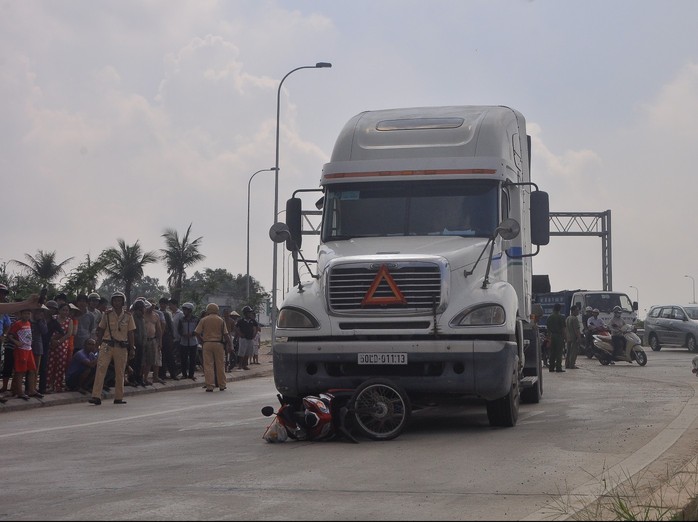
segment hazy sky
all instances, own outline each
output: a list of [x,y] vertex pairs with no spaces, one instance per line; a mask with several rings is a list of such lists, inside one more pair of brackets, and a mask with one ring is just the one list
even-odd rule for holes
[[[247,188],[252,173],[274,166],[277,86],[284,74],[297,67],[327,60],[333,68],[296,71],[283,84],[281,103],[279,210],[297,188],[318,188],[322,165],[328,161],[336,135],[349,118],[364,110],[429,105],[508,105],[525,115],[533,143],[532,176],[541,189],[549,192],[552,212],[612,210],[613,288],[640,299],[641,317],[652,303],[693,301],[692,276],[698,279],[698,243],[696,239],[698,120],[698,2],[670,0],[550,0],[248,1],[0,0],[0,170],[3,182],[1,262],[55,250],[59,261],[74,255],[74,265],[123,239],[130,244],[138,240],[145,251],[163,248],[162,233],[169,226],[183,233],[191,222],[193,237],[202,236],[206,260],[190,269],[225,268],[235,274],[246,272]],[[534,260],[534,273],[549,274],[553,289],[602,288],[601,241],[597,238],[553,238]],[[273,220],[274,173],[262,171],[251,181],[251,274],[271,291],[272,244],[267,235]],[[165,267],[150,265],[145,273],[165,283]],[[279,268],[280,301],[285,276]],[[315,252],[308,243],[303,250],[311,258]],[[288,256],[280,249],[280,268]]]

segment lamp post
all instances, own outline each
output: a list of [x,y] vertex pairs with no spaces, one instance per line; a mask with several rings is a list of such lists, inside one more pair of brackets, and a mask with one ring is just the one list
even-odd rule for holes
[[[333,64],[326,62],[319,62],[314,65],[298,67],[288,72],[282,79],[279,84],[277,92],[276,123],[275,158],[275,180],[274,203],[274,211],[273,215],[275,223],[279,213],[278,208],[279,170],[279,140],[280,118],[280,97],[282,85],[288,76],[297,71],[303,69],[330,68]],[[271,347],[273,351],[275,345],[277,290],[278,281],[277,274],[278,259],[277,258],[277,243],[273,243],[273,263],[272,286],[271,333]]]
[[250,296],[250,264],[249,260],[250,242],[250,188],[252,180],[258,173],[268,171],[273,171],[277,169],[273,167],[271,168],[258,170],[250,177],[248,181],[247,198],[247,227],[246,260],[246,297],[249,302]]
[[636,300],[639,304],[639,292],[638,288],[632,285],[628,286],[631,288],[634,288],[636,291]]
[[696,304],[695,287],[695,280],[693,276],[688,275],[684,275],[684,277],[690,278],[692,280],[693,290],[693,297],[692,304]]

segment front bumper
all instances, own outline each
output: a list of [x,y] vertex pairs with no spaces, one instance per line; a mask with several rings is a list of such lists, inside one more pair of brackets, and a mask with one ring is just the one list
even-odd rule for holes
[[[300,397],[338,388],[355,388],[365,380],[374,377],[386,377],[402,386],[409,394],[442,395],[455,395],[492,400],[505,396],[511,390],[512,380],[518,360],[516,342],[497,340],[450,340],[388,341],[350,341],[346,340],[277,342],[274,347],[274,376],[277,390],[284,395],[291,397]],[[358,353],[408,353],[408,365],[358,365]]]

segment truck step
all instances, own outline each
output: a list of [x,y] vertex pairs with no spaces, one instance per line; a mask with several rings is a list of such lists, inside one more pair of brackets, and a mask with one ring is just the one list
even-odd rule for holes
[[522,378],[520,382],[520,386],[523,388],[528,388],[532,387],[536,385],[538,381],[538,376],[527,376],[523,378]]

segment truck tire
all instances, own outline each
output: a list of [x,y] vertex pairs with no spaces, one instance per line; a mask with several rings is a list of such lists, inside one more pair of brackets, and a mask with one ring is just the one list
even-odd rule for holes
[[508,394],[499,399],[488,401],[486,405],[488,418],[491,427],[511,427],[515,426],[518,419],[519,406],[520,400],[520,390],[517,372],[515,371],[512,377],[512,387]]

